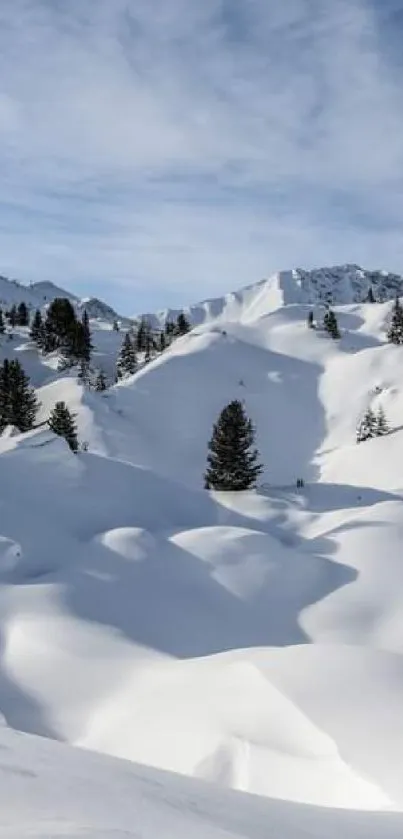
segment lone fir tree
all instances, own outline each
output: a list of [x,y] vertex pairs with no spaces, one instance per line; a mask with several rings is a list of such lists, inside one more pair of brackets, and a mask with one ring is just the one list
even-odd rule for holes
[[254,445],[255,441],[255,432],[251,419],[247,416],[242,403],[238,400],[234,400],[223,409],[213,429],[212,437],[209,444],[208,465],[205,475],[205,488],[224,491],[240,491],[249,489],[255,486],[258,477],[263,470],[263,466],[259,463],[259,454]]
[[403,309],[397,296],[394,303],[391,322],[387,335],[387,337],[389,342],[397,345],[403,344]]
[[123,342],[119,355],[117,363],[117,378],[121,379],[126,375],[130,375],[134,374],[137,368],[137,362],[135,348],[128,332],[126,333]]
[[4,319],[4,317],[2,309],[0,307],[0,335],[4,335],[4,334],[6,330]]
[[331,309],[325,314],[324,321],[324,327],[327,332],[335,340],[340,338],[340,334],[337,319],[335,314]]
[[308,314],[307,323],[308,327],[312,329],[314,328],[314,313],[311,309]]
[[359,443],[365,441],[374,437],[377,433],[377,418],[373,410],[369,407],[363,417],[360,421],[357,428],[356,438],[356,442]]
[[50,428],[55,434],[64,438],[72,451],[76,453],[79,447],[76,424],[74,415],[71,413],[64,401],[58,401],[51,413],[48,423]]

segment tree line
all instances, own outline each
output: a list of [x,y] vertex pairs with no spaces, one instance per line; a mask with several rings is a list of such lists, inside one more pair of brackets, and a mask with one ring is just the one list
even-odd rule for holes
[[[0,366],[0,433],[3,433],[7,426],[12,426],[22,433],[28,432],[36,427],[37,415],[40,405],[33,387],[20,362],[16,360],[5,359]],[[64,402],[57,402],[51,412],[48,422],[49,428],[56,434],[65,438],[72,451],[77,452],[79,447],[75,417]]]

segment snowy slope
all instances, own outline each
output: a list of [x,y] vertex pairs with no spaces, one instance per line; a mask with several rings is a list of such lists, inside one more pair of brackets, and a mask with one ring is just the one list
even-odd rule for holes
[[[387,345],[385,338],[392,304],[351,302],[362,291],[355,268],[348,267],[333,291],[343,302],[335,308],[343,337],[333,342],[320,328],[324,308],[319,301],[313,306],[318,329],[309,331],[305,321],[313,299],[323,296],[325,286],[298,286],[296,274],[244,291],[153,362],[103,395],[86,390],[70,375],[58,375],[53,359],[40,359],[23,329],[0,341],[0,357],[18,356],[36,384],[44,422],[55,402],[64,398],[77,415],[80,437],[89,443],[89,452],[75,456],[46,430],[0,438],[0,711],[11,728],[68,742],[76,751],[32,743],[32,761],[71,761],[70,784],[75,791],[75,778],[90,786],[86,766],[105,774],[98,783],[117,790],[121,771],[137,773],[130,788],[144,793],[143,781],[161,768],[198,781],[159,777],[153,808],[165,822],[160,836],[181,835],[181,823],[171,825],[164,806],[172,783],[180,800],[175,810],[189,836],[200,827],[188,819],[188,794],[210,835],[278,836],[279,829],[286,839],[331,836],[342,828],[351,839],[401,835],[403,802],[400,778],[403,764],[403,618],[401,545],[403,530],[403,425],[402,348]],[[201,488],[207,445],[213,423],[222,407],[232,398],[241,398],[254,421],[265,472],[258,493],[208,494]],[[111,375],[122,337],[99,312],[92,321],[95,363]],[[384,406],[392,431],[387,437],[355,445],[356,420],[368,406]],[[155,768],[129,769],[110,763],[84,753],[93,750]],[[113,822],[114,829],[147,836],[148,822],[136,826]],[[340,810],[383,811],[369,817]],[[246,798],[245,792],[264,796],[267,802]],[[305,478],[305,489],[296,490],[297,477]],[[200,781],[214,784],[207,793]]]
[[403,829],[403,816],[399,814],[368,814],[329,810],[260,799],[217,790],[212,786],[92,754],[85,754],[48,740],[19,735],[3,727],[0,731],[1,766],[0,805],[0,828],[2,839],[116,839],[229,839],[307,839],[336,839],[341,834],[347,839],[400,839]]

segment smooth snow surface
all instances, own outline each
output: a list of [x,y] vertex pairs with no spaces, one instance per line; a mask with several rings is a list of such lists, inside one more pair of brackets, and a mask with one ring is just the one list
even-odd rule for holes
[[[328,271],[312,278],[295,271],[231,296],[231,304],[220,306],[159,358],[102,395],[84,389],[72,375],[57,374],[55,358],[41,359],[23,329],[1,340],[1,357],[19,357],[38,389],[42,424],[56,401],[64,398],[77,416],[80,438],[90,449],[76,456],[43,426],[23,436],[9,429],[0,439],[0,707],[5,723],[0,735],[2,769],[0,836],[52,836],[230,837],[332,839],[342,831],[348,839],[403,837],[403,653],[403,386],[403,349],[384,343],[392,303],[360,304],[357,268],[347,265],[332,284]],[[247,493],[208,493],[202,489],[208,438],[220,409],[232,398],[242,399],[257,428],[257,442],[265,468],[260,490]],[[98,312],[92,322],[95,364],[111,375],[122,338]],[[369,405],[384,408],[392,433],[356,446],[356,421]],[[325,308],[318,302],[331,290],[343,305],[335,306],[342,337],[335,342],[320,329]],[[362,276],[362,297],[370,284],[392,295],[394,278]],[[10,728],[70,744],[74,749],[12,732]],[[307,329],[311,292],[318,329]],[[140,768],[90,751],[135,762]],[[296,490],[296,479],[304,478],[306,487]]]

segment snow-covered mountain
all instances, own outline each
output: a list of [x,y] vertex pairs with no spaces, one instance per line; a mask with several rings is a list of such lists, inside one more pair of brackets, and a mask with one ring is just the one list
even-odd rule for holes
[[[252,320],[259,316],[263,316],[285,305],[294,304],[345,304],[365,301],[371,287],[376,299],[382,302],[403,294],[403,278],[399,275],[383,271],[365,270],[356,265],[346,265],[310,270],[298,269],[278,272],[269,278],[237,291],[183,308],[191,324],[196,325],[211,322],[216,319],[229,320]],[[165,309],[145,316],[156,326],[169,321],[175,321],[181,310],[173,309]]]
[[[349,839],[400,839],[403,832],[402,768],[403,764],[403,567],[401,559],[403,524],[403,348],[385,341],[398,278],[359,278],[355,267],[322,272],[322,279],[291,271],[225,298],[189,333],[138,372],[102,394],[86,389],[74,376],[57,373],[53,359],[40,357],[23,328],[0,340],[0,357],[18,357],[36,386],[41,404],[39,422],[45,422],[54,403],[64,399],[76,415],[80,438],[89,448],[75,455],[43,426],[24,435],[0,437],[0,710],[6,723],[1,731],[0,833],[6,837],[83,836],[112,839],[120,835],[173,839],[233,837],[303,839],[333,838],[341,832]],[[242,400],[255,425],[264,472],[259,490],[248,493],[209,493],[202,488],[208,441],[219,410],[234,397]],[[98,309],[91,323],[94,347],[93,363],[111,375],[123,336]],[[356,422],[365,409],[384,408],[391,434],[355,445]],[[331,287],[341,336],[338,342],[306,322],[311,305],[319,327],[325,298]],[[362,302],[371,283],[376,298],[389,298],[374,304]]]
[[[0,308],[6,310],[24,301],[30,309],[45,309],[55,298],[60,297],[69,299],[79,312],[86,309],[90,317],[111,323],[120,317],[116,311],[110,306],[97,298],[80,298],[68,291],[50,282],[39,282],[26,285],[16,280],[10,280],[5,277],[0,276]],[[129,323],[128,319],[123,319],[123,323]]]

